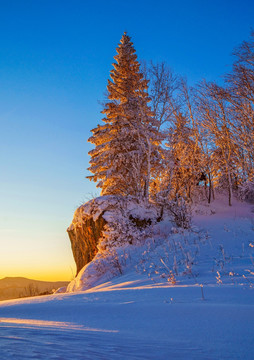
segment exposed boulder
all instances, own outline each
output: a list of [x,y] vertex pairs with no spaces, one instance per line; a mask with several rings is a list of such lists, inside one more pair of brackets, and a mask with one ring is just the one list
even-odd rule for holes
[[[75,212],[72,223],[67,230],[71,243],[74,258],[77,268],[77,275],[83,267],[93,260],[98,251],[99,240],[103,237],[101,245],[103,247],[109,231],[110,231],[113,238],[115,232],[118,233],[118,229],[114,232],[112,228],[119,227],[124,231],[126,226],[126,235],[123,234],[125,240],[131,237],[130,230],[130,226],[131,224],[139,231],[138,229],[151,225],[151,219],[157,217],[154,213],[154,209],[147,208],[142,204],[138,204],[137,201],[130,197],[125,197],[109,195],[96,198],[80,206]],[[107,234],[103,233],[104,228]],[[117,239],[121,240],[117,234]],[[128,243],[132,243],[131,239]]]
[[84,213],[84,205],[76,210],[71,226],[67,230],[71,243],[72,250],[77,269],[77,274],[88,263],[93,259],[98,251],[97,246],[99,239],[101,236],[104,226],[106,222],[101,213],[95,221],[92,215]]

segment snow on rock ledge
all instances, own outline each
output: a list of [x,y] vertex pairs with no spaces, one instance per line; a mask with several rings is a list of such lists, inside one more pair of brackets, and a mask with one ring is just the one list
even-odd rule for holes
[[102,196],[89,201],[81,206],[76,210],[71,224],[67,230],[71,243],[74,258],[77,268],[77,275],[83,267],[93,260],[98,251],[98,244],[103,232],[105,225],[109,223],[114,223],[120,216],[129,217],[139,226],[146,222],[150,221],[157,216],[157,215],[154,209],[149,209],[142,204],[138,204],[133,198],[109,195],[107,196]]

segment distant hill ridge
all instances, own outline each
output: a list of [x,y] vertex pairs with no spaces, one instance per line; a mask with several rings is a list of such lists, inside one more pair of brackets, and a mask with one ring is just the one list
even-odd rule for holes
[[24,277],[6,277],[1,279],[0,280],[0,300],[14,299],[17,298],[24,297],[41,295],[45,293],[51,293],[53,289],[65,286],[69,283],[66,281],[53,281],[55,282],[47,281],[29,279]]

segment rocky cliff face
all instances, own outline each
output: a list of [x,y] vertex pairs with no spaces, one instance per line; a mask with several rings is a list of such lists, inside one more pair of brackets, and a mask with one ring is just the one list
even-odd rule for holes
[[76,210],[71,224],[67,230],[71,243],[74,258],[77,268],[77,275],[80,270],[94,258],[98,251],[97,246],[104,227],[107,222],[107,217],[114,213],[119,206],[119,197],[115,196],[104,196],[93,199],[82,205]]
[[[74,258],[77,268],[77,275],[82,268],[93,260],[98,251],[98,245],[102,237],[104,228],[106,224],[111,226],[112,236],[116,242],[120,237],[121,233],[123,242],[136,236],[129,233],[131,228],[134,233],[147,226],[151,225],[151,219],[156,218],[156,211],[154,214],[154,209],[147,208],[142,204],[138,204],[136,200],[129,197],[125,197],[110,195],[96,198],[79,207],[75,212],[73,220],[70,226],[67,230],[71,243]],[[133,241],[129,240],[130,245]],[[111,245],[117,245],[112,243]]]
[[95,221],[92,216],[86,215],[83,216],[82,222],[75,221],[75,217],[80,219],[80,215],[82,218],[83,208],[81,207],[76,210],[76,212],[73,221],[71,225],[67,230],[71,243],[72,250],[74,258],[77,268],[77,273],[88,263],[92,260],[98,251],[97,246],[99,239],[101,236],[104,226],[106,222],[102,215],[102,213]]

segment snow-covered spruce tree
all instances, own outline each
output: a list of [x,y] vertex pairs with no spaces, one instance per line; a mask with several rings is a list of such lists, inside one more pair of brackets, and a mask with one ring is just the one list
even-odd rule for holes
[[87,177],[91,180],[98,182],[97,187],[101,188],[101,195],[108,195],[115,194],[135,196],[138,199],[148,199],[151,175],[158,161],[159,154],[158,149],[159,142],[158,125],[148,104],[150,100],[147,92],[148,84],[140,70],[140,66],[130,37],[125,32],[117,49],[117,55],[113,58],[117,61],[113,64],[113,69],[110,74],[111,79],[108,82],[108,100],[102,113],[106,115],[103,119],[104,124],[98,126],[92,130],[93,135],[87,140],[95,145],[95,148],[88,153],[91,157],[89,170],[94,174]]

